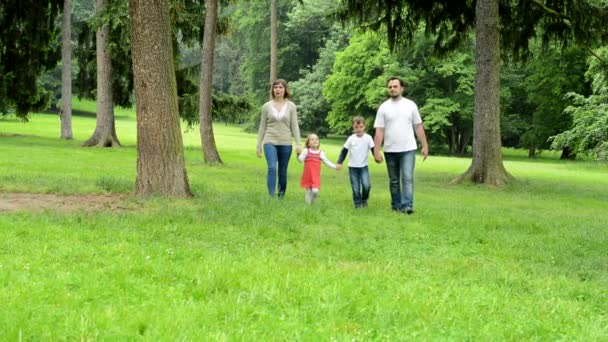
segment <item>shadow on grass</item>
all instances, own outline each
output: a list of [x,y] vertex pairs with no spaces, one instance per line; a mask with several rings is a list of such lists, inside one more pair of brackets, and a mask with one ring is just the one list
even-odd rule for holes
[[[81,146],[84,140],[75,140],[77,139],[68,140],[60,139],[59,135],[57,138],[38,136],[38,135],[7,133],[0,132],[0,139],[2,146],[29,147],[36,146],[47,147],[62,147],[71,146],[81,148],[86,148]],[[120,148],[135,148],[135,146],[122,144]]]
[[[85,111],[83,110],[78,110],[74,109],[72,112],[73,117],[74,116],[92,118],[96,118],[96,112]],[[59,114],[57,110],[46,110],[48,111],[41,112],[38,114],[56,116],[59,120]],[[130,117],[125,115],[116,115],[115,113],[115,120],[118,119],[130,119]]]

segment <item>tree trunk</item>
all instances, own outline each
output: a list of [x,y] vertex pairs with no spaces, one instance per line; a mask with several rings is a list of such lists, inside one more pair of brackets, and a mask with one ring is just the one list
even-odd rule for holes
[[137,164],[136,195],[141,196],[159,195],[173,197],[192,197],[185,166],[184,150],[179,119],[175,70],[173,59],[168,6],[167,1],[129,0],[129,12],[131,35],[131,44],[137,114],[137,147],[138,157]]
[[534,143],[530,143],[528,149],[528,158],[535,158],[536,156],[536,145]]
[[200,117],[200,133],[204,159],[208,163],[223,163],[216,148],[213,130],[212,109],[212,85],[215,50],[216,28],[218,6],[218,0],[207,0],[206,5],[206,13],[202,51],[202,57],[199,94],[200,93],[199,109]]
[[458,182],[468,180],[477,183],[499,186],[506,184],[512,177],[504,167],[501,152],[500,117],[499,95],[500,85],[499,77],[500,65],[499,26],[498,0],[477,0],[476,5],[476,71],[473,151],[472,164],[466,172],[453,181]]
[[[103,25],[96,31],[96,51],[97,73],[97,113],[96,128],[93,134],[88,140],[83,143],[83,146],[112,147],[116,147],[120,146],[116,133],[113,107],[114,105],[112,93],[112,70],[111,57],[109,49],[109,35],[110,31],[108,25]],[[102,13],[107,5],[107,0],[96,0],[96,14]]]
[[450,155],[454,155],[456,154],[457,144],[457,138],[456,129],[454,124],[451,125],[450,130],[449,147],[449,153]]
[[569,147],[565,147],[562,149],[562,153],[560,156],[560,160],[575,160],[576,158],[576,153],[572,151]]
[[64,0],[62,24],[62,90],[60,115],[61,123],[61,139],[69,140],[73,139],[72,128],[72,90],[71,57],[72,53],[71,38],[71,0]]
[[277,0],[271,0],[270,26],[270,34],[271,38],[270,45],[270,83],[271,85],[277,78],[278,49],[278,37]]

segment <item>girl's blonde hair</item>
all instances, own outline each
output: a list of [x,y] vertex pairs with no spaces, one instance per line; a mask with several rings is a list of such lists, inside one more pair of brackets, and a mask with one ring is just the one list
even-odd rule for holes
[[[306,138],[305,143],[305,147],[308,148],[310,147],[310,140],[312,137],[316,137],[318,141],[319,139],[317,135],[313,133],[314,134],[309,134]],[[320,146],[320,141],[319,143],[319,148]]]

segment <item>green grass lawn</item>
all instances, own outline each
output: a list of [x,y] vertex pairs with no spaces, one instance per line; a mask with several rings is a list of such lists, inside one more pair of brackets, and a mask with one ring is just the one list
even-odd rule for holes
[[[214,126],[218,148],[225,165],[204,165],[197,128],[184,134],[187,170],[195,198],[188,200],[154,198],[143,200],[128,196],[121,211],[0,211],[0,340],[185,340],[189,341],[224,340],[390,341],[395,340],[557,340],[608,341],[608,165],[604,163],[559,161],[550,152],[533,161],[509,150],[504,165],[519,181],[502,189],[471,185],[449,185],[449,181],[469,167],[470,159],[434,156],[416,163],[416,215],[408,216],[391,212],[385,164],[371,164],[372,190],[368,209],[353,209],[347,169],[337,172],[324,167],[320,201],[312,207],[304,205],[304,191],[298,187],[302,166],[293,158],[290,164],[288,194],[282,201],[268,199],[265,187],[265,161],[255,156],[255,135],[243,133],[242,128],[219,123]],[[74,116],[74,141],[61,141],[58,116],[37,114],[27,123],[0,117],[0,191],[68,194],[131,193],[136,176],[135,117],[128,109],[118,112],[117,131],[123,149],[82,148],[78,146],[92,134],[96,120],[90,116]],[[321,140],[322,147],[332,160],[337,159],[342,139]],[[90,103],[74,104],[78,108],[95,108]]]

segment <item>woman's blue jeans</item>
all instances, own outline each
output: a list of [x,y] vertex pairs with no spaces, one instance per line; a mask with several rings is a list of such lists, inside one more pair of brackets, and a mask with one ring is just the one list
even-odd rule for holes
[[416,150],[404,152],[384,152],[389,178],[389,187],[391,195],[391,203],[392,209],[402,211],[410,209],[413,209],[414,193],[414,183],[413,178],[415,162],[415,156]]
[[267,179],[267,186],[269,195],[274,197],[277,183],[277,173],[278,175],[278,197],[280,198],[284,197],[287,184],[287,171],[288,165],[292,152],[292,145],[282,145],[264,144],[264,153],[268,168]]
[[362,167],[349,167],[349,173],[354,205],[358,208],[367,206],[367,203],[369,196],[371,186],[369,173],[368,166]]

